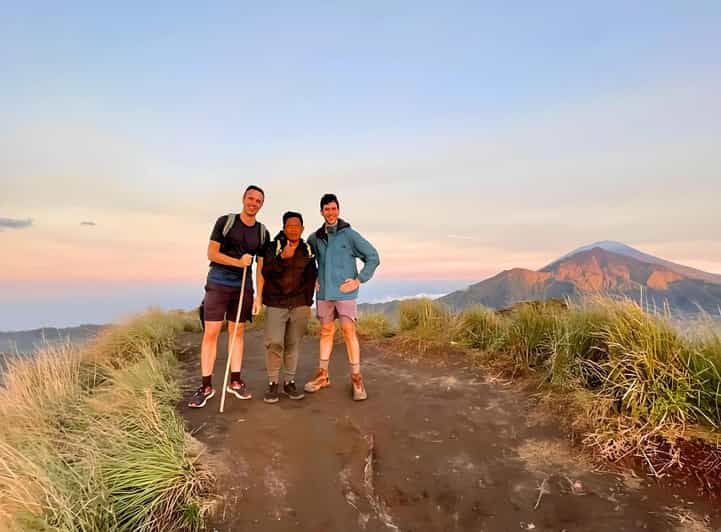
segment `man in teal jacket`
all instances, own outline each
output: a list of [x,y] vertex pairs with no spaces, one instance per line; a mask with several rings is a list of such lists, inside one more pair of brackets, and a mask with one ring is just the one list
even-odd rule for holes
[[[318,262],[318,292],[316,300],[318,318],[321,324],[320,341],[320,358],[319,367],[313,379],[304,386],[305,391],[313,393],[330,384],[328,371],[329,361],[332,352],[335,327],[334,320],[339,319],[345,342],[351,370],[352,395],[354,400],[365,400],[367,396],[360,371],[360,349],[356,329],[358,289],[361,283],[370,280],[379,264],[379,256],[377,250],[345,221],[339,218],[339,200],[334,194],[325,194],[320,201],[321,213],[325,221],[324,225],[308,238],[308,242],[311,246]],[[356,259],[360,259],[364,264],[362,270],[358,272]]]

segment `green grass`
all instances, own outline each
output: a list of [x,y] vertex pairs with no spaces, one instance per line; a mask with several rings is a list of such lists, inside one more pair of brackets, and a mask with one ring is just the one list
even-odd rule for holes
[[544,363],[550,354],[549,345],[555,330],[558,310],[555,305],[548,305],[542,302],[529,304],[520,304],[513,309],[508,317],[508,325],[501,341],[501,349],[512,356],[517,367],[533,369]]
[[449,309],[443,305],[428,299],[403,300],[399,306],[399,335],[402,342],[422,352],[441,347],[451,341],[453,330],[453,316]]
[[451,340],[466,348],[492,351],[501,348],[507,327],[506,321],[494,311],[485,307],[477,306],[465,310],[454,319],[451,334]]
[[397,333],[385,314],[381,313],[361,313],[359,316],[357,321],[358,333],[362,336],[375,339],[388,338],[393,336]]
[[82,349],[68,345],[47,347],[30,358],[9,360],[0,394],[0,530],[63,530],[67,531],[136,530],[199,530],[203,523],[203,500],[211,480],[209,472],[199,461],[198,445],[187,435],[173,408],[180,395],[175,380],[175,359],[171,351],[175,334],[194,326],[193,317],[184,313],[151,311],[106,332],[94,344]]
[[508,311],[496,312],[479,306],[454,315],[436,303],[426,300],[403,302],[399,316],[401,336],[424,349],[430,340],[437,346],[453,344],[468,348],[475,361],[508,368],[512,373],[531,372],[554,393],[563,394],[564,399],[583,396],[583,401],[576,406],[587,432],[586,441],[613,459],[645,448],[658,435],[666,434],[671,442],[692,427],[695,435],[705,437],[713,445],[717,445],[721,429],[721,336],[717,322],[709,319],[679,328],[668,314],[649,313],[632,301],[595,296],[579,303],[540,302],[522,303]]

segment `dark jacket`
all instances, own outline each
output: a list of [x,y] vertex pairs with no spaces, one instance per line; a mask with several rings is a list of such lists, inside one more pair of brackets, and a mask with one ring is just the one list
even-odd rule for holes
[[263,304],[273,307],[288,308],[293,308],[301,306],[312,306],[317,272],[315,257],[309,245],[301,239],[292,258],[286,259],[281,259],[281,254],[287,242],[286,235],[281,231],[270,244],[266,250],[263,263],[262,273],[264,278],[263,297]]

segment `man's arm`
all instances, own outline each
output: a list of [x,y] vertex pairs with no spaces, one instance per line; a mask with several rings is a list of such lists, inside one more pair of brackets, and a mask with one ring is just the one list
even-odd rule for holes
[[235,258],[221,252],[221,244],[225,239],[223,233],[223,229],[228,219],[228,216],[221,216],[216,221],[210,235],[207,253],[208,260],[215,263],[230,266],[242,268],[252,264],[252,255],[244,255],[240,258]]
[[379,255],[375,247],[355,230],[351,230],[352,243],[355,254],[365,264],[358,275],[358,280],[362,283],[369,281],[372,277],[376,269],[380,265]]
[[254,300],[252,314],[258,314],[262,307],[262,299],[264,283],[263,269],[264,259],[261,257],[257,257],[256,284],[256,294]]
[[264,277],[269,277],[276,273],[280,273],[282,270],[282,266],[280,258],[276,254],[274,245],[269,245],[265,252],[264,259],[262,263],[262,268],[259,267],[262,271]]
[[312,306],[314,294],[316,290],[317,272],[317,268],[314,259],[310,259],[306,266],[303,274],[304,290],[306,302],[308,306]]
[[265,243],[263,247],[257,251],[256,290],[256,295],[254,299],[252,312],[255,314],[259,314],[262,308],[264,280],[263,270],[264,262],[264,256],[271,248],[270,235],[266,228],[265,233]]
[[252,255],[245,254],[239,259],[234,258],[220,252],[221,243],[210,239],[207,254],[208,260],[215,263],[224,265],[237,267],[241,268],[249,266],[252,262]]

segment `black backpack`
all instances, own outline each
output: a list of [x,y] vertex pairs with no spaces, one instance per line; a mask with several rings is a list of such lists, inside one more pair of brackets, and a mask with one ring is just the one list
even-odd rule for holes
[[[226,216],[226,221],[222,231],[222,235],[224,238],[228,235],[239,215],[238,213],[231,213]],[[266,241],[267,230],[265,226],[262,222],[258,222],[260,234],[259,235],[259,247],[262,248]],[[204,331],[204,298],[203,300],[198,308],[198,312],[202,330]]]

